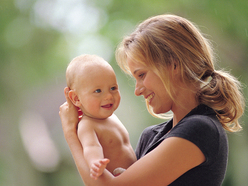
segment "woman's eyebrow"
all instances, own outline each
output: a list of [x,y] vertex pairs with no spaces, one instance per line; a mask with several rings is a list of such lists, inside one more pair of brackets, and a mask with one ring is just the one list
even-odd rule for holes
[[133,73],[134,75],[141,69],[136,69]]

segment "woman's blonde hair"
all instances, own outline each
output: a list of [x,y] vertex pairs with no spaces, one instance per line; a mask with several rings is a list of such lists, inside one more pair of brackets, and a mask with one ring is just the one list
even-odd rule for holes
[[[175,100],[173,87],[169,76],[169,72],[172,68],[175,65],[179,66],[182,82],[188,85],[193,85],[198,88],[196,94],[196,99],[200,104],[204,104],[214,109],[220,121],[225,129],[232,132],[238,131],[242,129],[238,120],[243,113],[245,104],[241,89],[240,82],[228,73],[223,71],[216,71],[214,68],[214,60],[212,48],[210,42],[203,36],[195,25],[186,19],[175,15],[157,15],[159,16],[152,17],[142,22],[132,34],[124,38],[120,44],[116,52],[116,58],[119,65],[126,73],[131,74],[127,63],[127,59],[147,66],[153,70],[161,79],[167,91],[172,99]],[[153,113],[152,108],[147,104],[148,111],[153,115],[159,117],[159,116]]]

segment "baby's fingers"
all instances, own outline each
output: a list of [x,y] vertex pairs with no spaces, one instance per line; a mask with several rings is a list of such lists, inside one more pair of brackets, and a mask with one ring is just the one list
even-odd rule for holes
[[110,161],[110,160],[106,158],[101,160],[100,159],[100,163],[103,165],[107,165]]
[[99,176],[99,168],[95,167],[92,167],[90,171],[90,177],[96,180]]

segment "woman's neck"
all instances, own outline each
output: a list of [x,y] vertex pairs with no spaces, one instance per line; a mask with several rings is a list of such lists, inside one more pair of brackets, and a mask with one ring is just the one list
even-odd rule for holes
[[181,120],[193,109],[197,106],[199,105],[199,104],[196,99],[195,95],[197,95],[194,92],[190,91],[182,91],[180,95],[181,96],[178,96],[175,104],[172,109],[173,115],[173,127]]

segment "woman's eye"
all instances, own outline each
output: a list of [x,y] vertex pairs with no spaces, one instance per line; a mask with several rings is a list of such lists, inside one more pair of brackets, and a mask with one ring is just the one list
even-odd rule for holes
[[101,89],[98,89],[93,92],[97,93],[100,93],[101,91]]
[[145,73],[142,73],[138,76],[141,78],[143,78],[145,75]]

